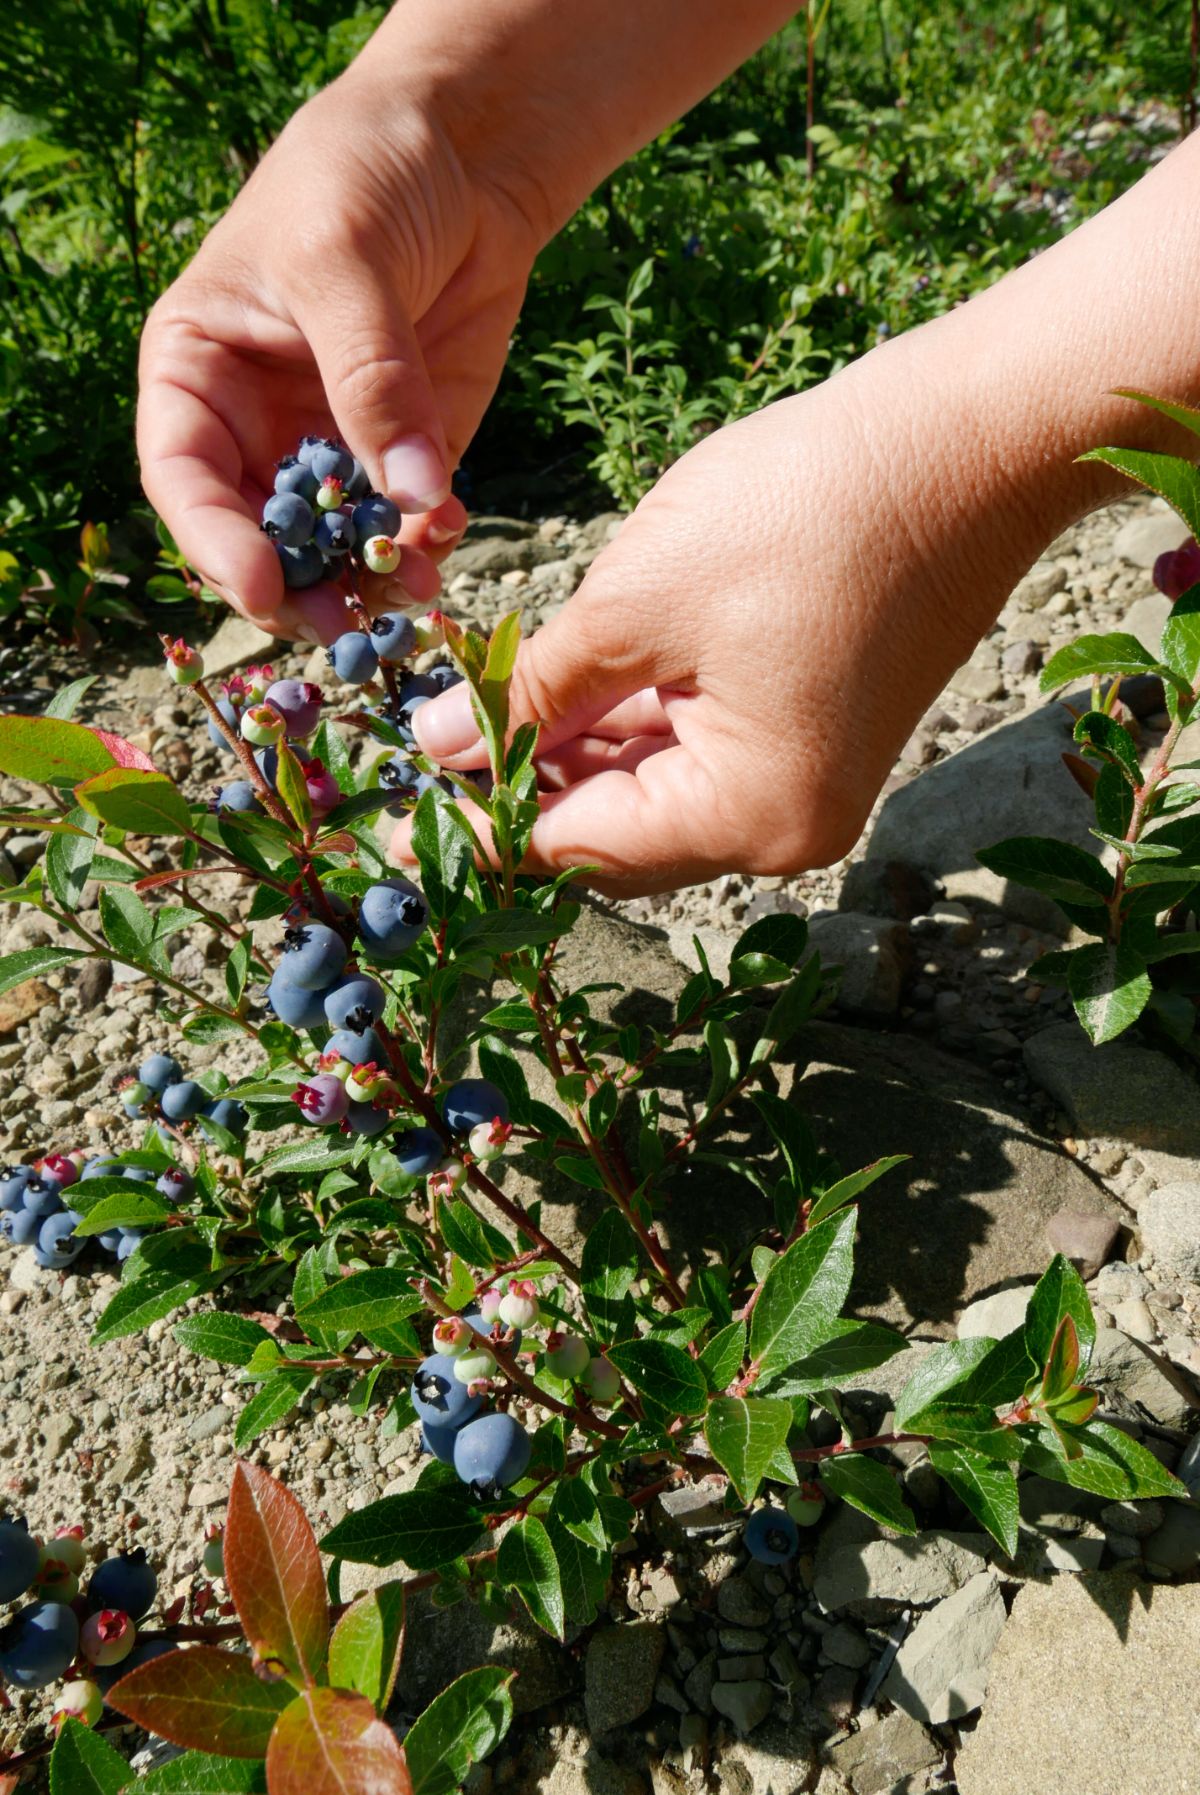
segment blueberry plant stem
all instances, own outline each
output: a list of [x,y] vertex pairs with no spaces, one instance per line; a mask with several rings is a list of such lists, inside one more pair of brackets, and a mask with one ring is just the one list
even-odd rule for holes
[[[1154,760],[1141,785],[1135,790],[1132,815],[1124,839],[1131,847],[1137,843],[1147,820],[1150,807],[1160,785],[1170,770],[1171,758],[1200,698],[1200,690],[1194,690],[1188,699],[1180,699],[1177,706],[1178,713],[1167,733]],[[1122,924],[1121,907],[1125,892],[1125,880],[1132,861],[1131,856],[1123,852],[1119,857],[1108,907],[1111,919],[1111,937],[1114,943],[1120,942]]]

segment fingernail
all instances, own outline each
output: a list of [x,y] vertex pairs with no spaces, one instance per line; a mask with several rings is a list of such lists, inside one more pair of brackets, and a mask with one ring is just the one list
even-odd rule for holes
[[421,749],[432,758],[440,760],[462,753],[480,742],[480,734],[473,715],[468,687],[464,684],[419,707],[413,714],[412,725]]
[[295,626],[294,631],[295,638],[315,646],[320,640],[317,630],[308,623],[300,623]]
[[404,511],[425,512],[443,502],[450,495],[450,485],[443,458],[431,440],[423,435],[414,434],[399,439],[385,451],[382,461],[386,491]]
[[461,528],[432,524],[427,527],[427,539],[437,546],[455,538],[461,534]]

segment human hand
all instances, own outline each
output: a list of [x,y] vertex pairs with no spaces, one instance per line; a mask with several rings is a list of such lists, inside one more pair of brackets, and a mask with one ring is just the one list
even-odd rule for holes
[[[528,866],[543,873],[594,863],[600,888],[627,894],[672,888],[732,870],[779,875],[830,863],[850,850],[905,739],[1039,549],[1038,517],[976,495],[979,468],[948,428],[914,444],[913,338],[875,353],[806,396],[782,402],[705,440],[667,472],[594,564],[572,601],[521,648],[512,693],[513,723],[541,722],[542,805]],[[421,708],[414,722],[421,747],[433,757],[460,769],[486,764],[463,685]],[[392,858],[412,860],[406,820],[393,833]],[[934,389],[929,414],[947,420]]]
[[142,338],[138,439],[145,489],[185,555],[240,613],[277,634],[327,642],[345,625],[344,601],[331,585],[285,593],[276,556],[257,526],[277,458],[306,433],[339,434],[363,461],[374,484],[401,505],[404,552],[396,574],[368,581],[363,593],[373,611],[409,601],[426,605],[441,588],[436,567],[465,527],[466,511],[450,493],[449,478],[497,383],[538,238],[516,201],[463,163],[415,104],[407,113],[397,81],[377,87],[364,61],[297,113],[187,270],[155,305]]

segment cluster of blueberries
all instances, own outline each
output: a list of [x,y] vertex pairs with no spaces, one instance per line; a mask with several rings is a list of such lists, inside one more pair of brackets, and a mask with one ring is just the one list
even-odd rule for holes
[[[174,1164],[159,1175],[146,1168],[123,1164],[111,1156],[87,1157],[80,1152],[48,1155],[30,1165],[12,1165],[0,1169],[0,1235],[17,1247],[30,1246],[37,1264],[45,1270],[61,1270],[72,1264],[84,1250],[90,1237],[74,1235],[82,1214],[70,1205],[69,1187],[97,1177],[118,1177],[132,1182],[149,1183],[171,1203],[184,1202],[192,1193],[194,1183],[189,1173]],[[144,1237],[142,1229],[114,1228],[95,1237],[99,1246],[122,1262],[130,1256]]]
[[395,538],[401,523],[401,512],[389,498],[372,490],[365,470],[356,457],[336,440],[309,434],[301,439],[295,455],[285,456],[277,465],[273,492],[263,507],[261,528],[274,545],[287,587],[304,590],[324,579],[338,579],[347,556],[352,556],[373,573],[394,573],[402,554]]
[[157,1578],[143,1548],[108,1556],[87,1575],[83,1528],[69,1527],[42,1544],[29,1532],[23,1518],[0,1518],[0,1606],[27,1600],[0,1629],[0,1682],[21,1690],[36,1690],[72,1673],[73,1679],[62,1689],[54,1718],[57,1724],[69,1715],[91,1726],[100,1718],[106,1693],[121,1675],[173,1647],[162,1637],[139,1639],[139,1628],[157,1596]]

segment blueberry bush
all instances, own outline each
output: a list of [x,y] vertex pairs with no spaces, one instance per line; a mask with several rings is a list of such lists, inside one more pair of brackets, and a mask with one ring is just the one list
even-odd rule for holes
[[[0,717],[0,769],[38,792],[0,820],[48,833],[46,860],[0,897],[55,919],[65,940],[0,958],[0,990],[45,971],[116,957],[157,982],[181,1045],[129,1070],[124,1108],[145,1124],[139,1147],[115,1157],[69,1145],[3,1177],[4,1220],[55,1268],[91,1238],[117,1247],[122,1281],[95,1328],[100,1343],[141,1330],[197,1297],[213,1297],[174,1329],[187,1348],[238,1370],[253,1390],[235,1425],[239,1451],[291,1416],[318,1379],[388,1435],[417,1428],[428,1459],[414,1487],[346,1515],[319,1543],[334,1561],[395,1568],[396,1601],[420,1587],[440,1606],[472,1598],[498,1617],[518,1607],[558,1640],[593,1621],[640,1506],[681,1478],[719,1479],[732,1514],[747,1511],[746,1549],[767,1562],[786,1561],[831,1498],[845,1500],[901,1534],[916,1531],[887,1449],[914,1442],[1006,1555],[1017,1551],[1017,1474],[1023,1469],[1113,1498],[1169,1494],[1182,1488],[1144,1447],[1099,1417],[1087,1373],[1096,1331],[1082,1279],[1061,1256],[1043,1274],[1023,1325],[1002,1339],[949,1341],[925,1358],[897,1399],[894,1432],[857,1439],[843,1418],[839,1386],[905,1352],[903,1336],[849,1312],[859,1200],[898,1159],[844,1172],[822,1148],[785,1086],[788,1049],[837,988],[792,914],[760,918],[737,940],[723,981],[701,960],[660,1027],[607,1020],[598,1000],[620,984],[571,986],[568,937],[581,911],[568,874],[543,882],[521,873],[537,811],[536,726],[509,727],[508,690],[519,634],[511,615],[487,639],[441,615],[369,617],[358,583],[393,554],[394,509],[361,486],[352,454],[310,438],[282,463],[263,526],[291,579],[334,578],[345,594],[346,628],[327,652],[349,707],[326,717],[322,690],[254,667],[213,694],[196,649],[164,635],[165,676],[188,692],[237,772],[208,805],[191,799],[130,742],[74,721],[82,681],[38,717]],[[238,1503],[267,1504],[263,1479],[239,1471],[225,1556],[236,1606],[265,1678],[239,1653],[156,1660],[130,1674],[114,1705],[184,1746],[265,1761],[270,1795],[289,1795],[325,1749],[370,1764],[379,1791],[431,1786],[413,1771],[419,1722],[401,1750],[375,1711],[386,1704],[392,1609],[373,1614],[370,1670],[329,1636],[317,1547],[299,1553],[295,1587],[261,1539],[236,1573],[229,1557]],[[668,1247],[660,1219],[698,1175],[738,1185],[760,1212],[754,1240],[712,1264]],[[465,680],[491,763],[486,777],[443,772],[416,749],[412,713],[442,686]],[[172,958],[182,936],[211,930],[224,948],[224,993],[190,987]],[[497,1734],[503,1678],[487,1672],[450,1706],[473,1741]],[[380,814],[411,811],[420,885],[389,870],[373,829]],[[240,1076],[187,1076],[185,1044],[248,1040],[257,1063]],[[566,1249],[543,1211],[543,1183],[574,1189],[588,1219],[582,1248]],[[234,869],[254,887],[248,928],[204,903],[205,878]],[[289,1291],[290,1322],[271,1330],[248,1309]],[[178,1692],[203,1682],[203,1728],[187,1720]],[[724,1127],[735,1114],[754,1122],[752,1146],[731,1148]],[[148,871],[146,842],[175,843],[176,865]],[[85,883],[99,886],[97,930],[79,915]],[[451,1789],[464,1766],[449,1752],[431,1784]],[[668,1100],[674,1085],[690,1095],[682,1120]]]
[[[1199,758],[1184,758],[1186,735],[1200,701],[1200,468],[1182,457],[1103,447],[1083,458],[1104,462],[1170,502],[1191,534],[1179,549],[1160,556],[1154,570],[1155,585],[1173,602],[1155,654],[1128,632],[1082,636],[1053,656],[1040,677],[1047,694],[1087,679],[1091,689],[1064,700],[1073,717],[1077,752],[1063,755],[1067,768],[1095,805],[1093,834],[1108,853],[1107,860],[1071,843],[1046,837],[1013,838],[996,844],[977,856],[992,871],[1053,898],[1072,925],[1095,939],[1042,957],[1030,969],[1033,979],[1068,990],[1079,1020],[1095,1045],[1114,1039],[1140,1020],[1153,1040],[1193,1062],[1200,1058],[1197,1012],[1200,995],[1200,807]],[[1122,701],[1123,679],[1158,681],[1167,726],[1155,749],[1146,754],[1135,715]],[[1153,407],[1200,436],[1200,412],[1172,402],[1132,392],[1126,396]]]

